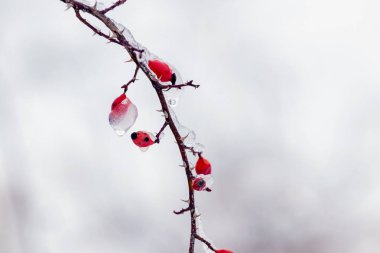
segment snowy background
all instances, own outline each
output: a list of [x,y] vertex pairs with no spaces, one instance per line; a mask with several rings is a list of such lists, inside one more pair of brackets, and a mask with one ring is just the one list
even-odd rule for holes
[[[206,234],[218,245],[242,253],[376,253],[380,251],[380,5],[378,0],[269,0],[210,0],[204,1],[128,0],[127,4],[109,14],[128,27],[138,41],[179,69],[184,80],[194,79],[202,87],[197,90],[187,89],[177,108],[180,122],[196,131],[198,140],[206,146],[206,156],[213,163],[215,180],[212,193],[197,194]],[[186,180],[178,152],[168,131],[162,144],[144,153],[134,146],[128,136],[121,138],[113,133],[107,120],[111,102],[122,91],[118,88],[132,76],[134,68],[124,50],[96,36],[76,19],[72,10],[64,12],[65,6],[58,0],[24,1],[1,1],[0,17],[0,253],[107,253],[186,252],[189,234],[189,215],[175,216],[171,211],[185,206],[180,200],[187,197]],[[158,101],[147,79],[140,75],[141,80],[131,87],[127,94],[140,110],[134,130],[158,131],[162,123]]]

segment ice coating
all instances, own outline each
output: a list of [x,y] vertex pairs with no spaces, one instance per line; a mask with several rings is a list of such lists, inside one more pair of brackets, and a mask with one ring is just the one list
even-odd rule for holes
[[104,11],[102,10],[106,9],[106,7],[104,3],[100,2],[97,2],[96,1],[95,6],[98,11]]
[[111,20],[113,23],[117,28],[120,33],[122,33],[125,38],[132,47],[139,49],[143,49],[141,45],[136,41],[132,34],[130,30],[123,25],[117,22],[112,19]]
[[[137,118],[138,114],[137,108],[126,96],[122,97],[124,95],[122,95],[114,101],[113,106],[112,104],[112,109],[109,115],[109,122],[111,126],[114,130],[117,135],[122,136],[127,132],[127,130],[131,128],[135,122]],[[124,99],[119,103],[115,103],[119,99],[120,101],[120,97]]]
[[[148,51],[144,51],[143,55],[142,60],[144,63],[149,65],[148,62],[151,61],[159,61],[164,63],[168,65],[172,73],[174,73],[176,77],[176,81],[175,84],[182,84],[183,82],[182,78],[178,70],[172,65],[161,59],[156,55]],[[178,103],[180,95],[181,95],[181,90],[175,88],[165,91],[164,90],[164,95],[169,106],[172,107],[176,107]],[[168,81],[166,81],[162,82],[162,79],[161,82],[165,84],[163,85],[169,85],[173,84],[168,79],[164,79]],[[152,70],[152,74],[158,79],[160,79],[159,75],[158,77]]]
[[[214,243],[208,238],[207,237],[204,231],[201,219],[201,216],[199,211],[197,207],[195,208],[196,226],[196,230],[197,234],[206,240],[211,243],[212,246],[214,246]],[[202,243],[202,247],[205,253],[214,253],[206,244]]]
[[[178,104],[182,90],[180,89],[174,88],[164,92],[164,94],[169,106],[172,107],[176,107]],[[173,66],[169,64],[169,65],[176,76],[176,80],[177,79],[175,84],[183,84],[183,81],[181,76],[178,70]]]
[[89,1],[85,0],[76,0],[76,2],[78,2],[88,6],[92,5],[91,4]]
[[200,143],[196,142],[196,135],[194,131],[182,125],[179,121],[177,117],[177,116],[172,108],[169,108],[169,112],[174,123],[177,128],[178,131],[183,140],[184,143],[187,147],[194,148],[194,151],[199,152],[204,152],[204,146]]

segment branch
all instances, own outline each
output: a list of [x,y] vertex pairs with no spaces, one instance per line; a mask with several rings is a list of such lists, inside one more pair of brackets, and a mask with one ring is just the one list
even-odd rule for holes
[[194,147],[191,147],[184,145],[184,149],[189,151],[190,152],[195,156],[198,156],[199,158],[202,157],[202,152],[196,151],[195,151]]
[[111,42],[113,42],[117,44],[121,45],[120,42],[113,38],[103,33],[102,33],[100,29],[98,29],[92,25],[85,19],[82,17],[78,8],[74,8],[76,15],[77,18],[94,32],[94,34],[97,34],[107,39]]
[[100,13],[105,14],[110,11],[119,6],[125,3],[128,0],[118,0],[118,1],[114,3],[114,4],[107,8],[101,11],[100,12]]
[[180,211],[175,211],[174,209],[173,213],[179,215],[184,213],[188,211],[190,211],[190,205],[189,207],[181,209]]
[[200,85],[197,85],[193,84],[193,80],[192,80],[190,81],[189,81],[183,84],[173,85],[161,85],[160,88],[165,91],[167,91],[174,88],[181,89],[183,87],[190,86],[195,88],[196,89],[200,87]]
[[156,135],[155,143],[157,143],[157,145],[160,141],[160,136],[161,134],[164,130],[169,124],[166,120],[162,127]]
[[[140,54],[145,50],[133,47],[124,35],[122,30],[120,31],[112,19],[108,18],[105,14],[109,11],[124,3],[125,1],[120,0],[108,8],[102,11],[100,11],[95,8],[74,0],[59,0],[74,8],[77,18],[92,30],[101,36],[124,47],[136,65],[136,69],[134,77],[123,87],[125,89],[136,80],[137,71],[141,69],[150,81],[157,94],[163,113],[167,115],[165,124],[169,126],[177,143],[184,166],[187,179],[189,199],[189,207],[191,226],[189,248],[189,253],[194,253],[194,247],[196,235],[196,221],[195,202],[194,191],[191,186],[193,177],[190,167],[184,143],[175,123],[174,122],[166,101],[163,91],[163,89],[169,90],[172,88],[177,88],[179,89],[185,86],[191,86],[195,88],[200,87],[196,85],[193,85],[191,81],[184,84],[168,87],[162,87],[161,83],[152,72],[147,64],[138,60],[136,52],[140,52]],[[85,12],[101,21],[116,36],[116,40],[110,37],[101,32],[90,24],[80,15],[79,11]]]
[[135,77],[137,77],[137,74],[139,70],[140,69],[138,65],[136,65],[136,69],[135,70],[134,75],[130,81],[124,85],[120,87],[124,89],[124,93],[126,93],[128,89],[128,86],[133,83],[137,80],[139,80]]
[[197,234],[195,234],[195,238],[203,243],[208,246],[208,248],[215,252],[216,252],[216,249],[211,245],[212,244]]

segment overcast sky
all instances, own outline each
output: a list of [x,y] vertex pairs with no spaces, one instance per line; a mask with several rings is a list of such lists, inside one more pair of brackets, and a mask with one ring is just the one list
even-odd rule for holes
[[[206,146],[205,156],[212,162],[215,181],[212,193],[201,192],[196,195],[206,233],[218,247],[228,248],[238,253],[377,253],[380,249],[380,46],[380,2],[375,0],[272,0],[268,1],[244,0],[171,1],[167,0],[129,0],[126,4],[108,15],[130,29],[138,41],[179,70],[184,80],[193,79],[201,88],[184,90],[176,111],[181,123],[197,132],[197,140]],[[120,139],[108,125],[108,115],[112,101],[122,90],[118,88],[132,77],[134,68],[124,50],[95,35],[77,20],[72,10],[65,12],[65,5],[57,0],[23,1],[3,1],[0,15],[0,253],[108,253],[186,252],[189,236],[189,216],[173,216],[172,210],[184,207],[183,199],[187,198],[187,184],[179,153],[168,131],[160,144],[143,153],[130,141],[129,134]],[[133,129],[157,132],[162,124],[158,100],[152,87],[144,76],[140,75],[140,80],[130,87],[128,96],[138,108],[139,116]]]

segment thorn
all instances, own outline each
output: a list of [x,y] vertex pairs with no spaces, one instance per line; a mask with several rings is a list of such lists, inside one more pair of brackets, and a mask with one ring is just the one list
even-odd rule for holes
[[190,201],[188,200],[184,200],[182,199],[180,200],[186,203],[190,203]]
[[95,32],[94,31],[93,36],[97,35],[97,32]]
[[163,110],[161,109],[159,110],[155,110],[158,112],[163,112]]
[[110,39],[106,44],[108,44],[112,42]]
[[125,63],[132,62],[134,60],[132,58],[126,61],[125,62]]
[[183,165],[179,165],[179,167],[181,167],[185,168],[187,166]]
[[189,136],[189,132],[186,136],[182,137],[181,136],[181,141],[183,141]]
[[199,218],[201,215],[202,214],[197,214],[196,213],[195,218]]
[[97,3],[98,5],[97,1],[96,1],[93,7],[94,8],[96,9],[97,7]]

